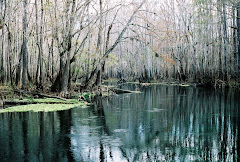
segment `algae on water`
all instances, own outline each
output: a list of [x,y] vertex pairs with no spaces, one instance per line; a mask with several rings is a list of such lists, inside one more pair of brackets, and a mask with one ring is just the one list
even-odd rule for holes
[[59,111],[68,110],[73,108],[80,107],[84,108],[87,107],[87,103],[85,102],[79,102],[81,103],[73,104],[36,104],[26,105],[10,107],[5,109],[1,109],[0,112],[0,113],[17,112],[26,112],[30,111],[35,112],[50,112]]

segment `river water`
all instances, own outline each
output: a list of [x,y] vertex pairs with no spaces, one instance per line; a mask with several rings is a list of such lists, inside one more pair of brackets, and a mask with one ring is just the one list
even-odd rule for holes
[[173,86],[155,85],[148,87],[132,85],[127,85],[121,88],[141,91],[144,93],[124,94],[97,101],[94,105],[88,108],[76,108],[71,110],[51,113],[32,113],[34,112],[0,114],[0,161],[62,161],[84,161],[88,162],[103,161],[112,161],[116,162],[125,161],[218,161],[238,161],[240,157],[240,107],[239,92],[232,90],[219,90],[188,87],[179,87]]

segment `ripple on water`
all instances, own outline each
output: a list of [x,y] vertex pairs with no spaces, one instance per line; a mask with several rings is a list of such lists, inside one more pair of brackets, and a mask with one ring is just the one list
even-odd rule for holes
[[126,133],[128,131],[125,129],[115,129],[114,132],[117,133]]
[[160,112],[166,110],[164,109],[153,108],[152,110],[148,110],[146,111],[151,113],[154,112]]

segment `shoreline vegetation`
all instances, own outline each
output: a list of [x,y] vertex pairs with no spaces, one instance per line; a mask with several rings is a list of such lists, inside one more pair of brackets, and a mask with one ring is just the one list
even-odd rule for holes
[[26,91],[15,89],[9,86],[0,86],[0,93],[1,99],[0,108],[0,113],[15,112],[25,112],[29,111],[36,112],[47,112],[67,110],[78,107],[83,107],[83,108],[88,106],[98,98],[100,97],[105,98],[103,97],[108,97],[115,94],[130,93],[141,93],[140,91],[136,91],[124,90],[116,87],[116,85],[122,85],[126,83],[129,84],[134,84],[142,86],[160,85],[164,85],[184,87],[208,87],[210,86],[205,84],[199,83],[191,83],[169,82],[151,81],[146,83],[134,82],[128,82],[124,79],[120,80],[116,79],[105,80],[103,83],[107,83],[110,85],[103,85],[99,88],[92,89],[88,91],[81,92],[75,88],[82,86],[79,84],[73,84],[73,88],[66,94],[62,98],[61,93],[59,94],[49,92],[41,93],[34,89],[31,91]]
[[61,94],[54,93],[50,92],[40,92],[38,91],[34,88],[28,91],[21,90],[10,86],[6,85],[4,86],[0,86],[0,113],[15,112],[25,112],[29,111],[38,112],[46,112],[59,111],[71,109],[77,107],[86,107],[90,105],[91,101],[95,96],[95,94],[93,93],[89,93],[85,92],[83,93],[71,92],[67,94],[68,95],[62,97]]
[[31,91],[26,91],[19,89],[14,88],[10,86],[4,85],[6,86],[0,86],[0,113],[15,112],[25,112],[29,111],[38,112],[46,112],[59,111],[71,109],[77,107],[86,107],[90,105],[95,100],[99,97],[108,97],[113,94],[130,93],[142,93],[138,91],[132,91],[120,89],[113,86],[101,86],[101,88],[86,90],[81,92],[75,88],[79,86],[79,84],[75,84],[71,90],[63,95],[50,92],[41,93],[35,89]]

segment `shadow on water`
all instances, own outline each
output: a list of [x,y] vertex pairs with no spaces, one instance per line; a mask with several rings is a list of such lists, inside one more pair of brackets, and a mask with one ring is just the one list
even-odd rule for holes
[[165,161],[225,161],[238,161],[240,153],[239,102],[239,92],[232,90],[215,90],[201,89],[189,87],[155,86],[147,87],[131,85],[126,85],[121,88],[133,90],[138,89],[145,93],[137,94],[126,94],[113,97],[111,99],[97,100],[94,106],[85,109],[79,108],[66,111],[46,113],[16,113],[0,114],[0,157],[1,161]]

